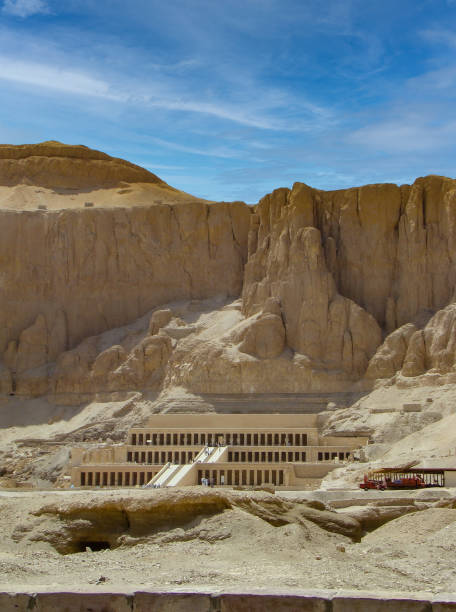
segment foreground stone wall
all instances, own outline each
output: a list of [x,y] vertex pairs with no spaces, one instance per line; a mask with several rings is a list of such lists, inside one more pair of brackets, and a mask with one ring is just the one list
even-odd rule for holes
[[4,612],[25,612],[32,610],[39,612],[211,612],[393,612],[448,612],[456,610],[456,594],[451,594],[432,596],[428,594],[380,593],[333,591],[325,591],[285,593],[219,593],[189,592],[145,592],[140,591],[129,594],[113,593],[45,592],[35,594],[19,593],[0,593],[0,609]]

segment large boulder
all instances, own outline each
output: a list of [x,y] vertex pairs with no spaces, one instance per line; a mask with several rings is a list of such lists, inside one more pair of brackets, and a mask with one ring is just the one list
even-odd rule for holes
[[171,320],[173,316],[171,309],[161,309],[154,312],[150,319],[148,331],[150,335],[154,335],[158,333],[160,329],[166,326]]
[[239,348],[240,351],[263,359],[272,359],[279,356],[283,351],[285,347],[285,329],[281,317],[274,314],[263,314],[252,321],[250,325],[245,330]]
[[454,370],[456,363],[456,304],[452,303],[436,313],[429,321],[423,330],[416,331],[410,339],[401,374],[408,377],[421,375],[430,370],[440,374],[445,374]]
[[411,338],[417,330],[414,324],[410,323],[401,327],[390,334],[376,352],[370,361],[365,377],[375,379],[393,377],[398,371],[402,369]]

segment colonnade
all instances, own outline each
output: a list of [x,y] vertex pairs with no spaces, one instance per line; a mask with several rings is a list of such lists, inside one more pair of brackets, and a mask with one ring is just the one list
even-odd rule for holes
[[168,462],[181,464],[190,463],[195,458],[199,451],[179,451],[127,451],[127,462],[132,462],[144,464],[164,464]]
[[230,462],[267,463],[265,462],[271,463],[272,462],[276,463],[283,462],[306,462],[306,452],[298,451],[263,451],[259,452],[251,451],[228,451],[228,461]]
[[141,432],[133,432],[129,434],[128,444],[136,446],[150,445],[155,446],[215,446],[219,444],[224,445],[233,446],[237,445],[244,446],[307,446],[307,433],[273,432],[258,433],[236,432]]
[[80,476],[80,486],[130,486],[143,485],[150,481],[155,474],[158,473],[159,469],[148,471],[90,471],[92,470],[81,471]]
[[[238,451],[230,450],[228,453],[228,462],[255,463],[260,463],[305,462],[313,459],[307,457],[307,453],[303,451],[290,450],[286,451],[255,451],[251,450],[247,451]],[[168,462],[179,464],[184,464],[192,462],[198,454],[198,451],[162,451],[127,451],[127,462],[140,464],[163,465]],[[347,459],[351,456],[351,451],[318,451],[317,456],[317,462],[338,460],[342,461]]]
[[336,459],[341,460],[349,459],[353,452],[349,451],[340,452],[336,451],[324,451],[318,452],[317,457],[317,461],[331,461]]
[[211,483],[215,485],[243,485],[250,486],[267,484],[278,485],[278,486],[286,484],[284,475],[285,471],[282,469],[244,469],[202,469],[198,470],[198,484],[202,484],[202,479],[205,478]]

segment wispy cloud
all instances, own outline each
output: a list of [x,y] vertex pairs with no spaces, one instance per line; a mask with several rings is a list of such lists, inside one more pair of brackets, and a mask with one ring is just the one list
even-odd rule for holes
[[66,93],[81,95],[98,97],[115,100],[122,100],[123,98],[118,93],[111,91],[109,84],[97,78],[76,70],[66,69],[60,69],[49,65],[22,61],[3,56],[0,56],[0,79],[42,88],[60,91]]
[[145,168],[153,172],[155,172],[158,170],[185,170],[185,166],[170,165],[166,164],[158,163],[141,162],[140,160],[136,160],[136,162],[144,168]]
[[258,103],[252,101],[228,102],[216,98],[212,101],[191,98],[185,92],[173,91],[174,87],[165,79],[157,79],[152,85],[118,78],[115,85],[95,74],[74,68],[58,67],[54,65],[20,60],[0,54],[0,79],[68,94],[99,98],[150,109],[154,108],[172,112],[193,113],[209,116],[249,127],[266,130],[280,131],[313,129],[323,121],[329,120],[330,112],[321,106],[303,101],[299,110],[307,118],[299,117],[291,121],[285,116],[281,117],[280,113],[289,113],[293,107],[300,107],[297,100],[288,99],[282,94],[275,93],[264,94],[265,101]]
[[[452,30],[438,28],[428,29],[422,31],[421,34],[422,37],[429,42],[434,43],[440,44],[454,48],[456,48],[456,33]],[[456,6],[456,0],[454,0],[454,6]]]
[[45,14],[50,12],[47,3],[43,0],[4,0],[2,8],[3,13],[23,18],[26,18],[38,14]]
[[210,157],[215,157],[227,159],[231,159],[240,158],[240,152],[231,151],[226,148],[209,146],[202,148],[191,146],[183,145],[175,141],[168,141],[162,138],[150,137],[148,139],[149,143],[154,143],[160,146],[185,153]]
[[431,118],[404,115],[394,120],[379,122],[362,128],[352,133],[349,139],[352,143],[361,145],[372,150],[385,152],[390,154],[421,153],[444,149],[453,146],[456,136],[456,121],[448,121],[441,125],[436,126]]
[[410,153],[422,155],[437,151],[444,151],[454,147],[456,136],[456,123],[453,110],[456,103],[456,66],[452,65],[424,72],[420,75],[406,80],[401,88],[388,103],[383,104],[376,117],[371,115],[365,125],[353,131],[346,139],[352,144],[358,144],[369,150],[395,155]]

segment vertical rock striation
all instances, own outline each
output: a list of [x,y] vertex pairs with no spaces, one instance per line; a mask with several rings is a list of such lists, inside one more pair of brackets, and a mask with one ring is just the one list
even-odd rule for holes
[[32,340],[20,337],[18,353],[39,334],[43,354],[54,351],[44,338],[54,341],[53,327],[63,312],[66,330],[62,341],[69,349],[86,337],[133,321],[155,306],[177,299],[200,299],[217,295],[238,296],[242,287],[243,269],[247,253],[247,230],[250,211],[243,203],[193,203],[112,209],[63,210],[54,213],[0,211],[1,228],[0,255],[1,277],[0,352],[4,352],[10,341],[16,341],[27,327]]
[[[251,220],[249,235],[249,254],[245,272],[243,292],[243,310],[247,317],[259,312],[269,296],[279,300],[286,329],[288,346],[317,362],[322,361],[330,368],[341,368],[345,371],[360,376],[365,372],[368,362],[381,342],[382,336],[421,317],[423,313],[440,309],[453,299],[455,288],[455,264],[456,181],[431,175],[416,181],[412,186],[376,185],[324,193],[297,182],[291,190],[278,189],[261,200]],[[391,371],[391,364],[384,370]]]

